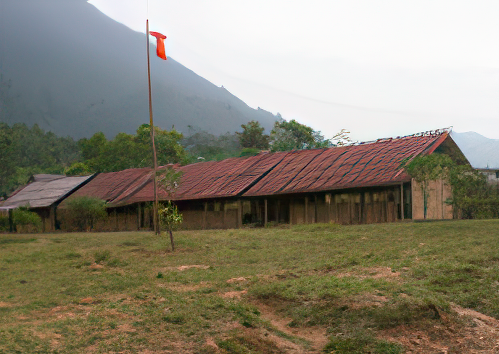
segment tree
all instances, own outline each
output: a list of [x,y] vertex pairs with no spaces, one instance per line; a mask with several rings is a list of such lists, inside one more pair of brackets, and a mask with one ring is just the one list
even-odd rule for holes
[[305,125],[301,124],[294,120],[288,121],[284,120],[278,113],[279,120],[276,121],[270,135],[270,143],[271,151],[284,151],[319,148],[326,148],[336,146],[343,146],[352,142],[349,136],[350,132],[344,129],[337,133],[330,139],[325,138],[320,131],[316,131]]
[[[124,133],[117,134],[113,140],[108,141],[102,132],[95,133],[90,139],[81,139],[78,143],[82,151],[83,162],[92,170],[98,172],[105,172],[118,171],[131,168],[149,167],[153,165],[153,157],[151,145],[150,129],[148,124],[143,124],[137,130],[135,135]],[[182,162],[186,161],[186,153],[183,147],[180,145],[183,135],[175,130],[168,131],[155,127],[155,143],[156,147],[158,164],[163,165]]]
[[162,204],[162,205],[158,210],[159,219],[161,228],[165,230],[169,233],[172,249],[173,252],[175,250],[173,234],[173,230],[183,221],[182,215],[178,212],[178,208],[171,200],[179,186],[181,181],[182,172],[177,170],[171,165],[158,172],[158,182],[166,193],[167,195],[167,202]]
[[454,216],[467,219],[499,217],[499,193],[497,189],[488,184],[485,176],[478,171],[473,169],[470,165],[458,165],[447,155],[435,153],[430,155],[416,157],[405,166],[406,171],[420,184],[423,195],[424,218],[426,219],[427,215],[428,186],[430,181],[443,178],[450,186],[452,190],[452,198],[446,202],[452,204],[454,211]]
[[306,149],[315,148],[316,137],[314,137],[314,131],[311,127],[301,124],[294,120],[288,121],[283,119],[275,122],[272,130],[270,134],[270,145],[272,151],[284,151]]
[[499,217],[499,190],[488,184],[486,176],[480,172],[474,169],[469,165],[460,165],[451,170],[449,178],[453,191],[453,195],[452,202],[454,209],[455,216],[467,219],[480,218],[495,218]]
[[75,162],[70,166],[65,169],[64,170],[64,174],[67,176],[81,176],[93,174],[90,168],[84,163],[80,162]]
[[196,129],[190,126],[189,127],[189,135],[183,139],[181,143],[187,152],[188,157],[187,158],[190,163],[203,161],[222,160],[227,158],[239,156],[241,149],[241,147],[238,136],[234,133],[227,133],[216,136],[208,132]]
[[58,174],[62,173],[65,167],[78,160],[79,156],[79,149],[76,143],[73,139],[68,137],[64,138],[58,137],[51,132],[45,132],[35,124],[31,129],[25,124],[18,123],[11,126],[4,123],[0,123],[0,165],[2,168],[0,172],[0,195],[6,196],[20,185],[24,185],[32,174],[41,173],[54,173]]
[[264,129],[258,121],[249,121],[246,125],[241,125],[244,131],[240,132],[236,132],[239,139],[240,145],[244,148],[269,149],[269,136],[264,133]]
[[0,174],[0,197],[6,197],[8,192],[10,192],[11,188],[11,180],[16,170],[14,154],[14,147],[12,135],[10,129],[8,125],[4,123],[0,123],[0,167],[1,165]]
[[93,229],[94,223],[96,221],[107,217],[106,206],[106,202],[98,198],[85,196],[77,197],[68,199],[66,203],[67,207],[66,214],[66,220],[71,224],[75,225],[79,231],[89,230]]

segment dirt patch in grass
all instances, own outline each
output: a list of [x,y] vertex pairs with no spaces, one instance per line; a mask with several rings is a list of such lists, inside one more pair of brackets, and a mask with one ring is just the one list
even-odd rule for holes
[[158,284],[159,287],[173,290],[181,292],[186,292],[197,291],[201,289],[210,287],[212,283],[208,282],[202,282],[195,284],[186,284],[174,282],[170,282],[166,283],[162,283]]
[[353,277],[361,279],[367,279],[367,278],[388,280],[395,281],[400,277],[400,272],[392,270],[392,268],[388,267],[371,267],[367,268],[358,268],[348,272],[332,272],[335,276],[339,278],[348,277]]
[[[326,328],[318,326],[304,327],[292,327],[288,326],[292,323],[292,319],[279,315],[276,311],[277,306],[260,302],[251,303],[259,309],[261,318],[270,322],[271,325],[280,332],[286,335],[285,337],[276,335],[275,333],[271,335],[272,339],[276,342],[278,346],[286,352],[299,354],[304,353],[321,353],[323,349],[328,342],[328,337]],[[293,338],[298,339],[294,342],[287,338]]]
[[247,278],[243,277],[235,277],[237,278],[232,278],[227,280],[226,282],[229,284],[236,283],[246,282],[247,280]]
[[399,343],[404,347],[406,353],[468,353],[472,354],[479,353],[499,353],[499,321],[496,319],[473,310],[453,305],[451,314],[441,313],[441,321],[426,327],[419,325],[408,326],[404,325],[386,330],[378,331],[378,338]]
[[194,268],[197,269],[209,269],[210,267],[211,266],[203,265],[184,265],[176,267],[177,270],[182,271]]
[[241,291],[233,291],[222,293],[220,295],[221,297],[226,298],[234,298],[239,299],[243,296],[247,294],[247,290],[243,290]]

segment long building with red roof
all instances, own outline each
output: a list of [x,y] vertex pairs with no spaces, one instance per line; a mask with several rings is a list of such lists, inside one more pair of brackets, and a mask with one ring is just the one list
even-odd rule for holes
[[[244,224],[333,222],[346,224],[380,222],[422,218],[422,191],[404,170],[404,164],[417,156],[436,152],[450,155],[457,163],[467,163],[466,159],[445,129],[402,137],[386,139],[340,147],[272,153],[263,152],[255,156],[203,162],[177,167],[182,173],[180,184],[172,197],[159,187],[159,200],[173,199],[184,216],[184,227],[197,229],[206,228],[225,228],[240,227]],[[149,207],[154,198],[151,168],[143,168],[100,174],[69,197],[92,196],[105,200],[116,214],[128,214],[127,228],[149,227],[151,218]],[[431,186],[427,217],[435,219],[452,218],[452,207],[446,204],[445,200],[450,197],[450,188],[442,181],[435,181]],[[116,226],[124,223],[112,221]]]

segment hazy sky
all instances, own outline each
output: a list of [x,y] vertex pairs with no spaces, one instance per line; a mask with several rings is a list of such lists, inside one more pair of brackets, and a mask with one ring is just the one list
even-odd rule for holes
[[109,16],[135,30],[145,32],[145,19],[149,18],[151,30],[161,32],[167,36],[166,45],[167,54],[185,66],[218,86],[223,86],[254,108],[259,107],[282,115],[286,120],[295,119],[321,131],[328,137],[343,128],[349,129],[354,140],[371,140],[381,137],[396,136],[452,126],[456,132],[475,131],[487,137],[499,139],[499,1],[427,0],[362,1],[350,0],[254,0],[250,1],[228,0],[89,0],[92,4]]

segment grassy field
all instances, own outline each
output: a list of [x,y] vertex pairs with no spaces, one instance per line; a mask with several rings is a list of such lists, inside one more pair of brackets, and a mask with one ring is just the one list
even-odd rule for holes
[[491,353],[499,346],[499,220],[341,226],[323,224],[255,229],[176,232],[177,251],[170,253],[166,236],[156,236],[149,232],[0,235],[0,353],[381,353]]

